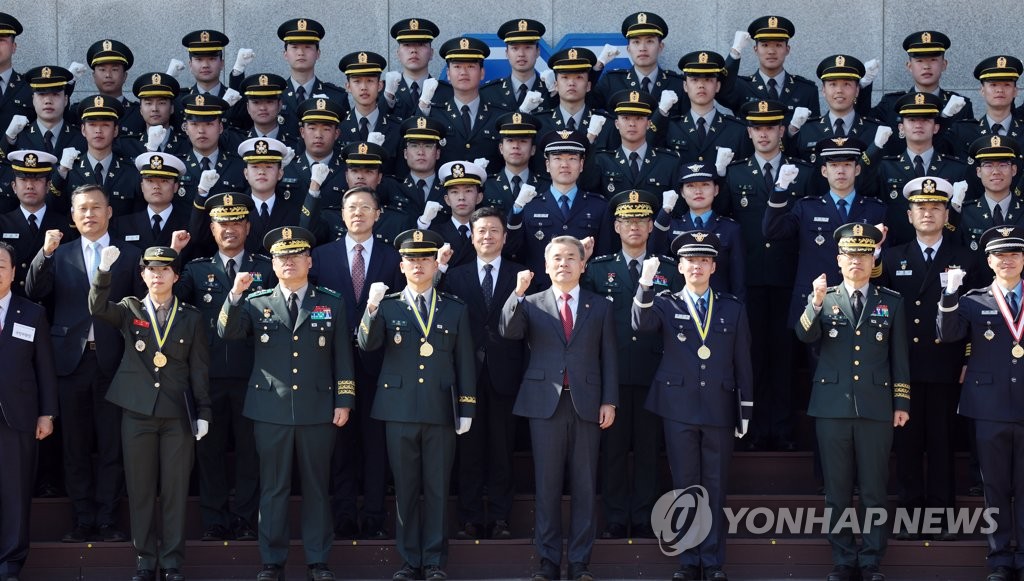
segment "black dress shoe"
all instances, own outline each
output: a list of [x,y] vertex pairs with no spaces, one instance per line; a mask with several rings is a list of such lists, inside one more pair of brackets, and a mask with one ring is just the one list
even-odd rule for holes
[[462,526],[456,533],[455,538],[461,540],[473,540],[480,539],[483,531],[483,526],[480,524],[469,522],[465,522]]
[[621,539],[626,537],[627,533],[625,525],[620,523],[609,523],[600,535],[600,539]]
[[258,533],[245,519],[238,519],[235,523],[233,530],[234,539],[238,541],[254,541],[258,540]]
[[113,526],[114,525],[101,525],[97,530],[97,538],[103,542],[108,542],[115,543],[126,542],[129,540],[126,534]]
[[181,573],[179,569],[175,568],[170,568],[162,570],[162,581],[185,581],[185,576]]
[[555,581],[560,579],[560,566],[547,559],[541,559],[540,566],[538,570],[532,574],[531,581]]
[[697,567],[689,566],[680,569],[673,573],[672,581],[696,581],[700,579],[700,574]]
[[438,565],[425,565],[423,568],[423,573],[425,581],[447,581],[447,575]]
[[508,521],[504,520],[498,520],[489,526],[490,534],[490,538],[498,540],[510,539],[512,535]]
[[66,543],[82,543],[88,541],[94,533],[93,528],[85,525],[77,525],[74,529],[65,534],[61,539],[61,542]]
[[343,519],[335,528],[335,539],[340,540],[355,540],[358,536],[358,528],[355,521],[351,519]]
[[877,565],[870,565],[860,569],[861,581],[885,581],[886,578]]
[[131,581],[155,581],[155,572],[152,570],[142,569],[138,569],[131,579]]
[[587,563],[571,563],[569,569],[569,579],[576,581],[593,581],[593,575],[589,570]]
[[262,570],[256,575],[256,581],[284,581],[284,572],[282,566],[277,564],[264,564]]
[[705,578],[710,581],[728,581],[728,577],[724,571],[720,568],[714,567],[716,568],[709,568],[705,570]]
[[986,578],[986,581],[1010,581],[1011,577],[1013,574],[1013,570],[1005,566],[996,566]]
[[646,523],[634,524],[631,528],[631,538],[637,538],[652,539],[656,537],[652,527]]
[[325,563],[315,563],[308,566],[308,577],[309,581],[335,581],[335,576]]
[[200,540],[209,542],[212,541],[220,541],[229,539],[230,537],[229,531],[223,525],[215,524],[207,528],[203,533]]
[[826,578],[826,581],[848,581],[852,578],[853,568],[846,565],[837,565],[833,569]]
[[415,581],[419,576],[419,570],[413,567],[408,563],[403,563],[402,568],[393,574],[392,581]]

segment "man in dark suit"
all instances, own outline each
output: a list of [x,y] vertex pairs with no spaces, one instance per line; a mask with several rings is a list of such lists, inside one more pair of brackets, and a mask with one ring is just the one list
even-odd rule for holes
[[388,72],[383,98],[386,105],[391,114],[402,120],[421,114],[420,109],[424,86],[432,83],[436,87],[432,96],[425,101],[428,106],[431,100],[441,102],[451,97],[453,90],[448,82],[431,79],[428,69],[434,53],[431,43],[441,33],[436,24],[424,18],[413,17],[398,21],[390,28],[390,36],[397,42],[396,55],[402,71]]
[[537,59],[541,55],[539,42],[546,32],[546,28],[541,22],[531,19],[512,19],[502,24],[496,33],[506,44],[505,54],[511,71],[508,76],[495,79],[481,86],[481,96],[484,100],[508,111],[519,111],[528,92],[533,91],[540,94],[539,102],[524,110],[530,110],[538,105],[543,106],[552,102],[550,87],[546,87],[535,69]]
[[[123,409],[121,424],[133,545],[136,551],[137,572],[131,581],[155,581],[157,568],[161,569],[161,581],[185,581],[181,571],[184,561],[186,504],[196,440],[201,440],[208,432],[211,418],[208,371],[209,355],[202,316],[194,306],[180,303],[171,290],[178,277],[178,253],[167,247],[147,247],[140,262],[141,277],[149,290],[145,298],[127,297],[116,303],[108,300],[111,288],[111,268],[120,255],[117,247],[109,246],[101,252],[100,263],[89,294],[89,310],[93,316],[117,329],[126,343],[119,367],[106,396],[107,400]],[[157,518],[157,495],[161,512]]]
[[[447,508],[452,466],[455,458],[456,436],[469,432],[475,412],[476,386],[473,339],[466,306],[461,300],[432,288],[438,267],[436,257],[442,241],[435,232],[416,229],[403,232],[394,243],[402,257],[400,268],[406,279],[405,290],[384,297],[387,287],[379,282],[372,284],[357,334],[359,348],[369,351],[384,348],[384,362],[372,411],[373,417],[385,422],[388,455],[394,475],[397,515],[396,546],[405,563],[393,576],[393,581],[408,581],[422,577],[428,581],[444,581],[447,556]],[[420,507],[421,489],[424,503]]]
[[260,462],[259,536],[262,565],[257,581],[277,581],[284,578],[284,566],[289,550],[288,509],[293,467],[298,469],[302,490],[302,537],[308,576],[312,581],[332,581],[335,577],[326,564],[333,539],[329,500],[329,469],[337,428],[347,423],[355,396],[350,330],[346,322],[346,307],[338,292],[309,284],[308,273],[312,265],[310,250],[315,238],[307,229],[286,226],[267,233],[265,246],[273,257],[273,268],[280,282],[276,287],[241,297],[254,281],[251,273],[239,272],[218,318],[218,334],[224,339],[235,340],[258,335],[253,372],[249,382],[243,413],[254,422],[255,443]]
[[17,259],[14,248],[5,242],[0,242],[0,359],[5,370],[5,377],[0,390],[0,463],[4,466],[5,476],[0,481],[0,577],[8,581],[17,581],[29,550],[29,527],[38,440],[44,440],[52,433],[54,417],[58,414],[58,391],[52,343],[49,334],[45,310],[22,296],[15,296],[12,291]]
[[798,338],[805,343],[820,342],[820,356],[815,370],[808,414],[816,419],[816,434],[820,449],[825,488],[825,504],[831,515],[828,534],[834,567],[827,581],[848,581],[858,572],[863,581],[885,581],[880,565],[886,551],[888,532],[884,526],[873,526],[862,531],[862,546],[858,548],[853,529],[836,525],[853,504],[853,485],[859,485],[859,506],[868,511],[886,511],[888,470],[894,427],[902,427],[910,420],[910,375],[903,299],[896,291],[869,284],[874,253],[884,237],[882,231],[870,224],[850,223],[837,228],[833,235],[839,253],[837,259],[843,277],[842,284],[829,287],[825,273],[813,280],[811,294],[795,328]]
[[725,572],[726,529],[722,521],[734,435],[741,438],[746,434],[753,404],[753,376],[750,358],[751,343],[745,308],[735,296],[715,291],[710,285],[710,278],[716,268],[717,237],[706,231],[690,231],[675,238],[670,249],[681,259],[677,270],[685,277],[685,289],[674,294],[669,288],[655,294],[655,282],[663,261],[657,257],[645,259],[631,310],[632,327],[637,332],[660,332],[664,350],[646,400],[646,409],[663,418],[666,446],[674,489],[683,490],[699,484],[706,489],[713,520],[706,540],[680,554],[681,569],[671,577],[676,581],[728,581]]
[[176,203],[175,196],[179,189],[180,177],[185,171],[185,167],[181,160],[172,155],[158,152],[146,152],[135,158],[135,165],[141,176],[141,193],[147,204],[144,210],[116,218],[111,229],[119,238],[131,243],[141,250],[155,246],[170,246],[173,232],[186,229],[189,223],[189,206],[183,202]]
[[570,580],[588,581],[594,578],[588,569],[596,528],[594,511],[601,430],[609,428],[613,424],[619,399],[616,337],[612,307],[600,296],[580,288],[579,282],[585,267],[583,243],[569,236],[558,236],[551,240],[545,251],[545,268],[551,280],[551,287],[526,297],[534,272],[525,270],[518,273],[515,289],[505,302],[500,319],[500,332],[506,339],[526,339],[530,347],[530,360],[513,412],[530,420],[536,487],[536,507],[535,542],[541,560],[539,570],[532,576],[535,581],[559,579],[562,558],[561,496],[568,470],[571,496],[568,555]]
[[487,178],[484,168],[470,161],[453,161],[442,165],[438,175],[446,190],[444,200],[451,213],[451,217],[446,220],[435,220],[430,229],[441,235],[444,242],[450,246],[451,254],[444,263],[449,268],[471,263],[475,258],[475,250],[471,234],[471,216],[483,199],[483,183]]
[[[115,244],[125,258],[112,269],[111,298],[118,300],[127,296],[142,296],[146,291],[141,279],[135,275],[135,265],[142,253],[129,244],[114,240],[107,231],[112,212],[105,193],[98,185],[82,186],[72,194],[72,218],[81,238],[59,246],[63,234],[57,229],[47,231],[41,248],[32,261],[26,283],[26,296],[35,301],[52,300],[54,315],[50,333],[54,341],[62,417],[65,482],[72,509],[73,529],[61,539],[65,542],[79,543],[95,538],[112,542],[123,542],[128,538],[116,528],[117,510],[123,487],[120,422],[120,408],[104,399],[123,353],[123,341],[116,329],[97,321],[89,314],[87,301],[90,278],[98,267],[101,249]],[[96,462],[91,458],[95,442]]]
[[4,83],[5,89],[0,97],[0,127],[7,128],[13,117],[19,115],[27,118],[32,115],[32,95],[25,78],[20,74],[13,70],[13,57],[17,48],[16,37],[23,33],[23,27],[19,20],[12,15],[0,12],[0,78]]
[[[360,536],[372,540],[381,540],[389,536],[385,528],[386,505],[385,500],[388,472],[384,423],[370,416],[383,360],[383,350],[363,351],[353,345],[356,385],[356,415],[338,431],[332,462],[331,500],[336,538],[351,539]],[[340,239],[314,248],[310,279],[313,283],[330,288],[341,294],[347,309],[346,319],[353,337],[361,313],[365,308],[370,286],[377,281],[394,288],[400,284],[399,255],[389,243],[381,239],[374,231],[381,214],[379,200],[371,188],[363,186],[349,189],[343,198],[341,212],[346,231]],[[362,523],[357,518],[357,501],[361,489],[363,498]]]
[[500,136],[498,148],[504,162],[504,167],[490,176],[484,185],[484,196],[483,205],[498,208],[505,216],[509,213],[523,186],[530,185],[539,190],[545,190],[549,185],[540,172],[531,171],[530,164],[536,150],[534,142],[539,126],[537,118],[528,114],[515,112],[503,115],[497,119],[496,126]]
[[[457,539],[506,539],[511,537],[510,525],[514,487],[512,468],[516,420],[512,411],[521,380],[526,352],[524,341],[505,339],[498,333],[502,299],[514,290],[516,275],[524,267],[502,257],[506,234],[503,215],[496,208],[482,207],[474,212],[470,218],[472,241],[476,256],[471,263],[449,269],[443,280],[444,289],[465,301],[470,317],[470,326],[476,348],[477,403],[476,428],[458,438],[457,451],[459,528]],[[487,500],[485,511],[484,494],[485,487]]]

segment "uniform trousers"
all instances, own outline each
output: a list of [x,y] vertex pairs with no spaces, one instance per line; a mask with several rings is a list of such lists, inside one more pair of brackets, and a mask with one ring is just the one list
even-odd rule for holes
[[10,575],[18,575],[26,559],[29,548],[29,534],[30,514],[38,448],[34,432],[24,432],[11,429],[4,421],[0,420],[0,464],[4,473],[0,480],[0,579]]
[[[203,525],[207,528],[218,525],[228,528],[232,527],[234,519],[240,518],[250,525],[256,522],[259,499],[259,460],[256,453],[253,432],[253,421],[241,415],[249,380],[234,378],[210,378],[212,425],[217,426],[196,444],[200,497],[200,509]],[[228,476],[227,451],[232,440],[234,444],[234,498],[233,509],[228,505],[231,487]]]

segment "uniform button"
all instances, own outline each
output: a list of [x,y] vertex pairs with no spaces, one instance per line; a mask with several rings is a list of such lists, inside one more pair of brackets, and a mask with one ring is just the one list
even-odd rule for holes
[[916,319],[915,317],[914,322],[916,324],[920,324],[920,319]]
[[297,352],[293,352],[293,357],[298,357],[299,355],[299,353]]
[[913,339],[914,344],[915,343],[919,343],[919,338],[915,337]]
[[859,366],[859,360],[856,360],[852,363],[856,366]]
[[766,248],[770,248],[771,246],[770,242],[766,242],[765,245]]
[[423,343],[425,342],[425,338],[420,338],[420,342]]
[[860,330],[856,330],[855,333],[857,336],[861,335],[861,331]]
[[1016,383],[1017,382],[1017,378],[1016,377],[1012,377],[1011,380],[1012,383]]
[[420,363],[419,368],[420,370],[424,370],[425,369],[425,365],[421,364]]
[[706,369],[706,364],[701,364],[701,370]]
[[298,370],[294,368],[293,368],[292,372],[293,374],[297,374],[298,372]]
[[471,145],[468,143],[465,145],[466,149],[471,149]]
[[862,348],[858,345],[855,346],[855,351],[858,351]]
[[700,384],[702,387],[706,386],[706,382],[705,381],[701,381]]
[[296,385],[293,385],[292,387],[293,391],[296,391],[300,388]]
[[562,230],[563,228],[563,232],[564,231],[568,229],[568,225],[563,225]]
[[25,284],[25,281],[19,281],[19,285],[22,286],[26,285]]
[[859,381],[859,377],[858,375],[854,375],[853,378],[855,381]]
[[632,336],[632,341],[637,341],[637,337],[636,336]]
[[424,378],[420,378],[419,377],[418,382],[422,384],[423,382],[424,384]]
[[161,383],[158,382],[154,383],[154,385],[155,388],[159,388]]
[[294,336],[293,337],[293,341],[298,341],[299,339],[300,338],[296,335]]
[[935,344],[939,344],[942,342],[938,339],[935,339]]
[[916,306],[920,306],[922,301],[919,300],[915,301],[915,303]]

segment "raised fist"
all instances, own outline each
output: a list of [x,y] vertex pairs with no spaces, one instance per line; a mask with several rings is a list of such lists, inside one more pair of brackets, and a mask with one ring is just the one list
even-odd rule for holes
[[375,307],[381,302],[389,287],[382,282],[375,282],[371,284],[368,293],[368,305]]
[[523,113],[529,113],[538,107],[544,99],[539,91],[528,91],[525,96],[523,101],[518,110]]
[[783,164],[780,169],[776,183],[776,187],[782,190],[787,189],[792,182],[797,178],[799,171],[795,165],[789,164]]
[[598,60],[602,65],[606,65],[617,57],[620,53],[618,48],[609,44],[605,44],[601,52],[598,56]]
[[241,100],[242,96],[239,92],[234,89],[229,88],[224,92],[223,98],[230,106],[234,106],[237,102]]
[[68,69],[74,76],[76,79],[80,78],[89,73],[90,68],[86,65],[78,62],[73,62],[69,65]]
[[674,91],[669,89],[663,91],[659,101],[658,108],[662,114],[667,116],[672,108],[678,101],[678,94]]
[[734,153],[731,148],[723,147],[719,147],[717,151],[715,165],[717,173],[721,177],[725,176],[727,167],[734,157]]
[[679,194],[673,190],[665,190],[662,194],[662,206],[666,213],[671,213],[679,198]]
[[107,273],[120,255],[120,251],[116,246],[109,245],[101,250],[98,269]]
[[736,31],[731,49],[740,55],[745,50],[753,45],[753,39],[747,31]]
[[537,196],[537,192],[535,187],[529,184],[523,184],[518,195],[514,202],[514,206],[522,208]]
[[813,305],[817,308],[820,308],[822,304],[827,291],[827,276],[823,273],[813,281],[812,286]]
[[385,83],[384,90],[386,94],[393,98],[397,93],[401,78],[401,73],[394,71],[385,72]]
[[198,188],[203,196],[207,195],[216,184],[220,177],[217,171],[212,169],[210,170],[206,170],[201,173],[200,180],[198,186]]
[[805,124],[808,119],[811,112],[808,108],[802,107],[795,107],[789,126],[799,129]]
[[170,76],[176,76],[185,70],[185,64],[181,61],[177,59],[170,59],[166,74]]
[[44,242],[42,248],[45,255],[49,256],[54,252],[60,243],[63,233],[58,229],[52,229],[46,231],[44,235]]
[[253,275],[247,271],[238,271],[234,280],[231,292],[236,296],[240,296],[244,294],[251,285],[254,279]]
[[524,296],[526,291],[532,282],[534,274],[531,270],[524,270],[517,273],[517,282],[515,290],[515,294],[520,297]]
[[20,115],[14,115],[11,120],[5,132],[9,141],[13,143],[22,130],[26,127],[29,122],[27,117]]
[[242,48],[238,50],[235,63],[233,67],[233,71],[239,74],[243,73],[248,65],[252,63],[255,57],[255,54],[253,50],[248,48]]
[[654,277],[657,273],[660,263],[660,259],[656,256],[652,256],[645,259],[642,264],[641,273],[639,280],[639,284],[646,287],[652,286]]
[[166,138],[168,131],[165,127],[159,125],[157,126],[152,126],[147,129],[147,141],[145,146],[148,151],[157,151]]

